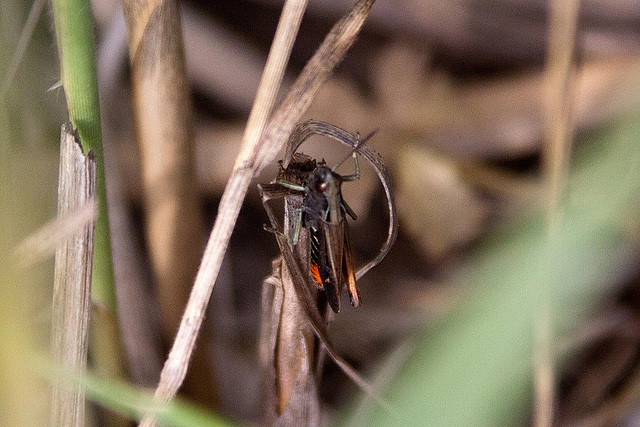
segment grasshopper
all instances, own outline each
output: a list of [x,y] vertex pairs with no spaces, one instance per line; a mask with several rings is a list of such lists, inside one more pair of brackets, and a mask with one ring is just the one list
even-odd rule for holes
[[[340,294],[344,287],[348,289],[352,305],[357,306],[362,302],[355,282],[385,257],[397,236],[397,224],[389,176],[380,156],[365,143],[373,134],[361,140],[359,136],[325,122],[311,120],[297,125],[292,133],[277,177],[272,183],[258,185],[264,207],[271,225],[264,228],[275,234],[282,255],[281,262],[287,267],[289,283],[297,296],[299,307],[305,315],[313,331],[330,357],[353,381],[385,407],[389,408],[388,404],[378,397],[374,390],[333,348],[327,332],[328,317],[326,311],[327,302],[335,313],[340,309]],[[387,238],[376,257],[358,270],[354,270],[354,260],[347,217],[355,220],[357,216],[342,197],[341,187],[343,182],[356,181],[359,177],[358,155],[364,158],[374,169],[381,181],[387,198],[389,210],[389,229]],[[352,149],[351,153],[335,167],[329,168],[323,160],[319,162],[297,151],[298,147],[313,134],[327,136],[347,145]],[[264,364],[267,371],[271,372],[277,364],[278,347],[275,343],[282,325],[267,327],[265,354]],[[280,228],[279,222],[268,201],[285,197],[285,229]],[[350,158],[354,159],[355,173],[348,175],[339,175],[335,169]],[[267,305],[267,317],[281,321],[282,308],[277,305]],[[285,350],[299,347],[301,340],[297,337],[283,345]],[[325,297],[319,299],[313,288],[319,288]],[[275,277],[279,280],[281,276],[279,270]]]
[[[356,280],[382,260],[395,240],[397,233],[397,222],[394,212],[388,175],[379,155],[368,147],[365,142],[375,134],[375,131],[363,139],[336,126],[320,121],[310,120],[297,126],[291,136],[284,162],[280,161],[280,170],[274,183],[259,186],[264,206],[272,225],[268,230],[277,232],[278,222],[271,208],[268,204],[269,200],[297,194],[302,196],[302,203],[295,219],[294,230],[287,239],[289,245],[295,247],[301,244],[309,244],[309,262],[308,271],[319,289],[323,291],[332,310],[337,313],[340,308],[340,295],[346,283],[352,306],[357,307],[362,301],[357,288]],[[356,215],[342,196],[341,186],[343,182],[359,180],[360,174],[357,154],[362,155],[374,168],[378,174],[385,189],[389,203],[390,225],[388,237],[376,258],[356,272],[347,216],[356,221]],[[300,144],[310,136],[315,134],[328,136],[350,146],[353,150],[347,157],[331,169],[323,161],[318,162],[310,157],[296,151]],[[350,158],[354,159],[355,173],[347,175],[339,175],[335,170]],[[308,231],[308,242],[300,242],[299,236],[302,226]]]
[[360,174],[355,151],[353,155],[356,170],[354,174],[343,176],[334,171],[340,164],[333,168],[327,167],[324,161],[319,162],[301,153],[295,153],[292,161],[287,168],[281,167],[276,184],[291,192],[301,194],[303,199],[289,243],[293,246],[300,244],[299,238],[301,226],[308,230],[309,250],[309,270],[319,289],[324,291],[328,302],[334,312],[340,312],[340,294],[346,282],[352,306],[356,307],[360,305],[361,301],[357,288],[354,266],[354,259],[347,219],[347,215],[356,220],[357,216],[342,197],[341,188],[342,183],[359,179]]

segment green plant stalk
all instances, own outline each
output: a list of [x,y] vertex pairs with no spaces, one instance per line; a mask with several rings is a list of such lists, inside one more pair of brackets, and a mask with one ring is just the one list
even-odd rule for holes
[[59,56],[62,83],[65,91],[70,120],[78,132],[85,151],[92,150],[97,154],[97,187],[99,211],[96,224],[92,278],[92,301],[105,312],[109,314],[95,317],[92,322],[92,338],[90,342],[90,350],[97,369],[107,376],[122,376],[124,358],[117,326],[117,315],[114,280],[107,209],[106,191],[99,106],[97,76],[90,2],[86,0],[52,0],[53,11]]

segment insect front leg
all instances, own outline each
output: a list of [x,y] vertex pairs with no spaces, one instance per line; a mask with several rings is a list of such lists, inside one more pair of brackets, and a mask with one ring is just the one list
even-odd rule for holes
[[[295,185],[287,186],[279,182],[275,184],[258,185],[262,203],[270,221],[272,227],[265,227],[266,230],[275,234],[285,234],[281,231],[279,223],[273,210],[269,204],[269,200],[280,199],[292,194],[299,193]],[[302,211],[300,210],[297,215],[293,233],[288,239],[289,245],[295,245],[298,243],[300,232],[302,225]]]
[[357,155],[358,154],[354,151],[352,156],[354,160],[355,172],[355,173],[348,175],[346,175],[342,176],[342,181],[346,182],[359,180],[358,179],[360,178],[360,173]]
[[264,229],[277,235],[278,233],[283,234],[281,230],[275,214],[268,202],[270,200],[282,198],[286,196],[285,192],[281,191],[278,184],[265,184],[267,185],[258,184],[258,188],[263,206],[268,216],[271,226],[271,228],[265,225]]
[[278,178],[275,183],[287,189],[299,192],[304,192],[307,190],[304,186],[293,183],[283,179]]
[[342,207],[345,211],[353,220],[357,220],[357,216],[355,213],[345,200],[342,197],[341,201],[341,205]]
[[302,209],[300,209],[297,214],[296,219],[294,226],[294,230],[289,243],[294,246],[298,244],[299,240],[300,232],[302,225],[303,213]]

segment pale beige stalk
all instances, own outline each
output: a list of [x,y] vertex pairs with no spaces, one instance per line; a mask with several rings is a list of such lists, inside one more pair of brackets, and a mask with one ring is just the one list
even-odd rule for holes
[[[95,220],[78,227],[74,234],[58,247],[55,258],[55,274],[52,313],[52,355],[54,362],[66,368],[81,371],[85,369],[87,361],[89,319],[91,306],[91,278],[93,255]],[[92,151],[86,157],[83,153],[79,140],[70,123],[62,125],[60,164],[58,195],[58,215],[62,217],[86,206],[95,204],[96,190],[96,158]],[[50,424],[54,426],[83,426],[85,421],[85,405],[84,394],[81,388],[76,388],[56,381],[53,385],[51,405]]]
[[[204,225],[198,198],[194,165],[191,102],[186,74],[179,8],[176,0],[124,0],[123,7],[129,35],[129,49],[132,74],[133,106],[137,141],[140,149],[145,212],[145,228],[156,290],[159,302],[164,340],[168,343],[173,340],[189,296],[189,289],[196,274],[204,245],[203,232]],[[194,360],[193,374],[187,380],[185,391],[203,404],[213,406],[217,401],[213,372],[207,357],[207,349],[210,345],[208,335],[205,335]]]
[[551,0],[549,4],[550,9],[549,34],[546,69],[547,78],[545,114],[545,143],[543,151],[543,169],[545,181],[548,187],[548,202],[547,210],[548,242],[542,268],[544,276],[539,309],[535,319],[534,332],[534,400],[533,425],[537,427],[552,427],[554,418],[555,396],[553,312],[551,297],[552,291],[557,284],[556,263],[558,247],[556,236],[562,220],[560,206],[567,180],[573,127],[574,83],[576,72],[574,61],[575,40],[580,0]]
[[188,295],[190,285],[196,272],[203,244],[201,236],[204,225],[200,213],[194,175],[191,124],[191,111],[189,89],[186,78],[179,12],[176,1],[147,1],[125,0],[123,4],[130,40],[129,48],[132,73],[133,103],[137,141],[140,149],[145,208],[146,230],[152,266],[163,318],[163,329],[167,339],[171,339],[177,329]]

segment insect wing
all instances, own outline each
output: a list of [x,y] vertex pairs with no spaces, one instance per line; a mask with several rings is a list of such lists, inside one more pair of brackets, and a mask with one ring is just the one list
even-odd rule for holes
[[324,245],[321,245],[320,270],[328,273],[328,278],[323,278],[324,284],[324,288],[329,304],[334,312],[339,312],[340,302],[340,295],[342,287],[342,265],[344,245],[344,220],[337,223],[322,223],[322,231],[324,239]]
[[357,288],[355,271],[354,266],[354,259],[353,250],[349,228],[347,221],[343,221],[344,235],[343,264],[342,264],[344,280],[346,281],[347,287],[349,294],[352,307],[358,307],[361,303],[361,299]]

